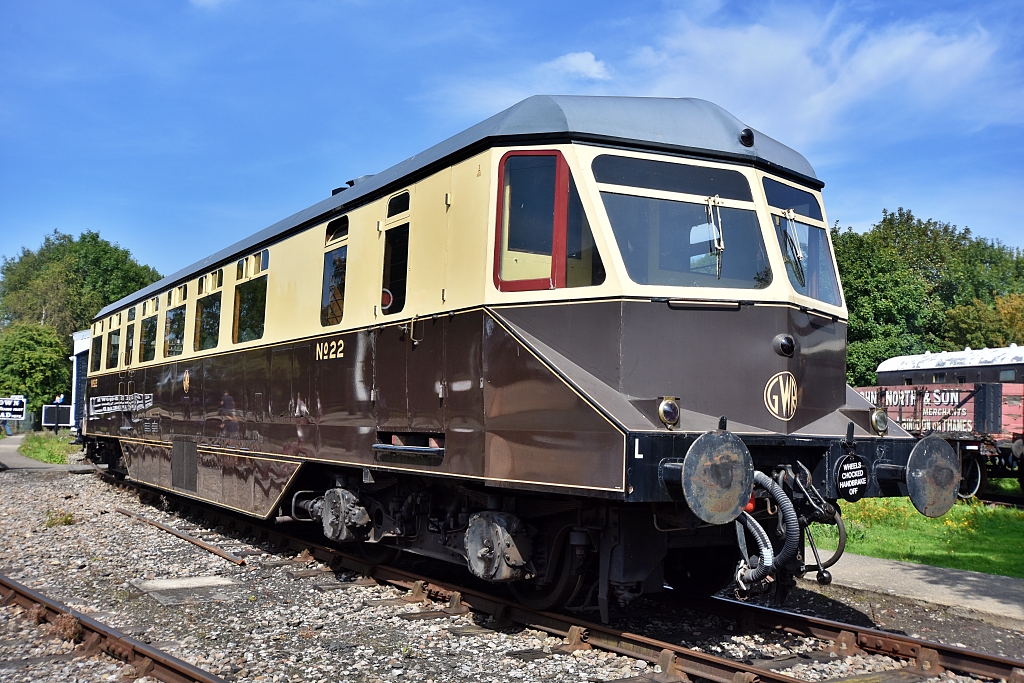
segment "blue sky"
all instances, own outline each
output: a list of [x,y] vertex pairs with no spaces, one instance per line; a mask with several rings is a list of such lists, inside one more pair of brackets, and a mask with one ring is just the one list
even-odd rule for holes
[[0,6],[0,256],[14,257],[23,245],[34,249],[54,229],[75,234],[91,228],[166,275],[329,195],[347,179],[381,170],[534,93],[704,97],[724,107],[743,121],[804,153],[824,181],[828,218],[863,230],[898,205],[1024,249],[1024,3],[892,3],[552,2],[548,1],[437,3],[293,0],[138,0],[119,2],[5,0]]

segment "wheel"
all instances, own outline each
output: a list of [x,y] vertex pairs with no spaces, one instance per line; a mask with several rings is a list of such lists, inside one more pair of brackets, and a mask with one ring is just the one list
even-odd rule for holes
[[975,496],[980,492],[984,491],[987,481],[987,467],[981,463],[979,458],[975,457],[968,457],[964,462],[962,469],[962,477],[957,494],[960,499],[969,499]]
[[544,611],[556,610],[564,606],[572,597],[579,587],[583,580],[585,572],[573,572],[571,550],[568,546],[563,546],[555,572],[557,577],[549,584],[541,584],[538,580],[518,581],[509,584],[509,589],[515,599],[524,606],[530,609]]
[[685,597],[700,598],[712,595],[728,585],[732,581],[739,558],[735,547],[718,547],[679,549],[670,550],[664,562],[664,576],[668,585]]

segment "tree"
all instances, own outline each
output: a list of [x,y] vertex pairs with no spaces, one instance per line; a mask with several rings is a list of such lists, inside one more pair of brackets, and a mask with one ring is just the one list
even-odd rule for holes
[[71,343],[71,334],[90,325],[92,319],[101,308],[159,279],[160,275],[155,269],[138,263],[128,251],[102,239],[97,232],[84,232],[77,238],[56,231],[48,236],[36,252],[25,248],[17,258],[4,260],[0,268],[0,321],[6,324],[20,322],[51,325],[68,348]]
[[48,325],[21,323],[14,323],[4,328],[0,336],[0,396],[19,394],[26,396],[28,411],[39,411],[43,405],[51,403],[54,397],[61,393],[70,394],[71,371],[65,344],[54,328]]
[[1024,281],[1024,253],[972,235],[970,230],[933,220],[920,220],[901,207],[895,212],[883,211],[882,220],[865,233],[833,228],[832,236],[849,311],[847,381],[856,386],[874,385],[879,362],[894,356],[971,347],[998,346],[1020,339]]

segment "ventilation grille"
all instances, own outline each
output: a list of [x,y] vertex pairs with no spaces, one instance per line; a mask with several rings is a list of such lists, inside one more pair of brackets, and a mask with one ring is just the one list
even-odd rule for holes
[[171,462],[172,484],[173,488],[195,492],[197,488],[197,447],[195,442],[182,440],[175,440],[172,445]]

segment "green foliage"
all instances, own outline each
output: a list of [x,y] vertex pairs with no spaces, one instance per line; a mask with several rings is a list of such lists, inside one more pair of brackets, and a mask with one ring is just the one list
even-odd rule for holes
[[64,510],[61,508],[54,510],[46,510],[44,525],[47,529],[57,526],[70,525],[75,522],[73,514]]
[[28,433],[19,447],[19,452],[26,457],[50,464],[66,464],[68,455],[79,451],[80,447],[72,443],[73,438],[68,430],[62,430],[59,434],[55,435],[51,432],[38,433],[34,432]]
[[[852,553],[882,558],[1024,578],[1024,511],[998,506],[989,507],[976,499],[960,501],[943,517],[932,519],[919,514],[905,498],[869,499],[843,505],[843,518],[847,528],[847,550]],[[838,538],[834,526],[812,525],[811,530],[816,541],[822,548],[835,549]]]
[[39,411],[43,404],[51,402],[56,395],[63,393],[70,395],[71,368],[65,343],[59,338],[55,329],[48,325],[20,323],[10,324],[0,332],[0,395],[5,396],[20,394],[28,399],[28,411]]
[[970,231],[933,220],[922,221],[901,207],[895,213],[884,211],[881,221],[864,234],[833,228],[832,236],[849,311],[847,381],[857,387],[876,383],[875,369],[881,361],[894,356],[944,350],[1004,346],[1011,342],[1024,343],[1024,296],[1024,253],[972,235]]
[[71,345],[71,333],[88,327],[96,313],[103,307],[159,279],[160,275],[155,269],[137,263],[129,252],[103,239],[95,231],[84,232],[77,238],[57,231],[46,237],[39,249],[34,251],[24,248],[16,259],[4,259],[0,269],[0,322],[8,324],[16,322],[43,323],[54,327],[67,348]]

